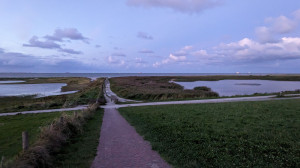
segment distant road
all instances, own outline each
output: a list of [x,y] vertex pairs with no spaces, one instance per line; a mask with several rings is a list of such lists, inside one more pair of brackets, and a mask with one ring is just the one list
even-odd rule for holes
[[[277,100],[296,99],[300,99],[300,97],[294,97],[276,98],[275,94],[270,96],[263,96],[249,97],[245,97],[227,98],[212,99],[196,100],[177,101],[158,102],[139,103],[131,104],[108,104],[100,107],[105,108],[118,108],[127,107],[146,106],[165,105],[180,104],[195,104],[212,103],[216,103],[235,102],[254,101],[264,101]],[[294,94],[290,96],[300,96],[300,94]]]

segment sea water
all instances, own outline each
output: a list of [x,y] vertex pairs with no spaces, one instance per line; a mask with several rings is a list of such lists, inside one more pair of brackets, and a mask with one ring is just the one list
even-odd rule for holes
[[205,81],[183,82],[174,82],[184,87],[184,89],[193,89],[196,87],[200,86],[204,86],[208,87],[212,89],[212,91],[219,93],[220,96],[224,96],[245,95],[250,95],[256,93],[271,93],[285,91],[292,91],[300,89],[300,81],[282,81],[262,80],[221,80],[217,81]]
[[47,96],[56,95],[66,94],[75,93],[76,91],[65,92],[61,92],[61,88],[67,85],[64,83],[45,83],[41,84],[0,84],[0,97],[7,96],[18,96],[35,95],[38,97],[43,97]]

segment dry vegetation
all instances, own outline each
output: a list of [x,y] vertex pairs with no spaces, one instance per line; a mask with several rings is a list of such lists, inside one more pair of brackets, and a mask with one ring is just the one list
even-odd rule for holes
[[194,90],[184,90],[182,86],[174,83],[168,82],[175,78],[173,77],[120,77],[116,78],[110,78],[111,85],[111,89],[118,95],[122,97],[130,99],[143,100],[171,100],[191,98],[217,97],[219,97],[217,93],[207,90],[200,89]]
[[22,168],[29,167],[51,167],[53,163],[53,158],[61,149],[64,144],[66,144],[69,139],[81,133],[84,125],[87,121],[93,117],[99,105],[100,104],[96,103],[91,105],[88,109],[84,110],[77,115],[65,115],[62,123],[60,119],[55,120],[52,124],[41,128],[41,133],[38,139],[29,149],[25,151],[20,153],[20,154],[14,163],[10,163],[9,167],[19,168],[18,167]]

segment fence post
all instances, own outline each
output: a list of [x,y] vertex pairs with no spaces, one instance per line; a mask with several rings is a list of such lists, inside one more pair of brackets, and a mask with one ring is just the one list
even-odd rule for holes
[[3,156],[2,155],[0,168],[4,168],[4,161],[5,157]]
[[79,117],[78,116],[78,112],[76,110],[74,113],[75,118]]
[[63,116],[61,116],[60,119],[60,124],[63,124],[64,120]]
[[26,151],[28,149],[29,145],[29,141],[28,132],[27,131],[23,131],[22,134],[22,147],[23,151]]

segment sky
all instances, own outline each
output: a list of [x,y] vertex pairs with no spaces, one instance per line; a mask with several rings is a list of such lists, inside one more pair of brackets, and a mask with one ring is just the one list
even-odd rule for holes
[[31,72],[36,73],[43,72],[58,73],[62,72],[87,73],[220,73],[300,73],[300,0],[295,0],[162,0],[117,0],[113,1],[95,0],[82,1],[66,0],[53,0],[49,1],[33,0],[0,0],[0,72]]

